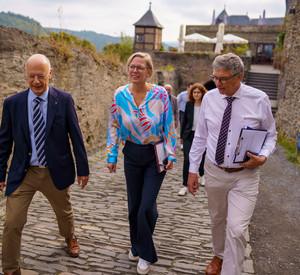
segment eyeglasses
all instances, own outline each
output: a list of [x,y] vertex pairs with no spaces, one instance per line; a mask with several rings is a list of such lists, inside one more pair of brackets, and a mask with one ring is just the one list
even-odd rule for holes
[[129,69],[130,71],[134,71],[135,69],[139,72],[141,72],[145,70],[145,69],[149,69],[146,67],[139,66],[129,65]]
[[39,81],[44,80],[48,77],[49,74],[45,75],[39,75],[29,74],[25,76],[27,77],[27,78],[31,80],[34,80],[35,78],[36,76]]
[[226,84],[228,80],[236,76],[236,74],[235,74],[230,77],[221,77],[219,78],[213,75],[210,76],[212,80],[216,83],[218,81],[222,84]]

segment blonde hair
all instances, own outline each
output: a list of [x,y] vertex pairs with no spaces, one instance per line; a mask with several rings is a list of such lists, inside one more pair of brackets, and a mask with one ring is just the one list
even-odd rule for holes
[[136,57],[139,57],[145,60],[147,65],[146,67],[150,70],[151,70],[151,75],[149,76],[152,76],[153,72],[153,62],[151,56],[147,53],[141,52],[138,52],[134,53],[128,58],[127,63],[127,67],[131,64],[132,60]]

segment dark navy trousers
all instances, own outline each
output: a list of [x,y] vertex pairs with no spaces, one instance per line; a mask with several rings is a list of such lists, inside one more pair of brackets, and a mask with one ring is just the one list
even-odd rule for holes
[[128,203],[129,220],[130,228],[130,236],[132,248],[132,252],[134,256],[138,256],[143,259],[151,263],[157,262],[157,256],[152,237],[158,216],[156,201],[158,194],[166,172],[158,173],[154,149],[154,145],[139,145],[127,141],[123,149],[124,159],[124,170],[126,179]]
[[[183,141],[183,150],[184,156],[183,175],[183,185],[186,186],[187,186],[189,171],[189,155],[193,140],[195,131],[191,131],[190,135],[185,139]],[[204,166],[206,151],[205,151],[202,157],[202,158],[199,169],[199,173],[201,177],[204,175]]]

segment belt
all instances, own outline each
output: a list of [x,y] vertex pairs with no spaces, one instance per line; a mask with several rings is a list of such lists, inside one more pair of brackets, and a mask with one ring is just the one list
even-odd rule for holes
[[31,167],[38,168],[43,168],[44,169],[49,167],[43,166],[32,166],[31,164]]
[[216,166],[226,172],[231,173],[241,171],[247,168],[244,167],[236,168],[230,168],[222,167],[218,165],[215,164]]

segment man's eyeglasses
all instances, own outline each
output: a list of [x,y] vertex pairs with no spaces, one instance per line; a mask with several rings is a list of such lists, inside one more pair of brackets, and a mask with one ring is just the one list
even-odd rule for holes
[[236,74],[235,74],[230,77],[221,77],[219,78],[213,75],[210,76],[212,80],[216,83],[218,81],[222,84],[226,84],[228,80],[236,76]]
[[135,69],[139,72],[141,72],[145,70],[145,69],[149,69],[146,67],[139,66],[129,65],[129,69],[130,71],[134,71]]
[[47,75],[41,75],[27,74],[26,77],[31,80],[34,80],[36,76],[39,81],[44,80],[48,77],[48,73]]

